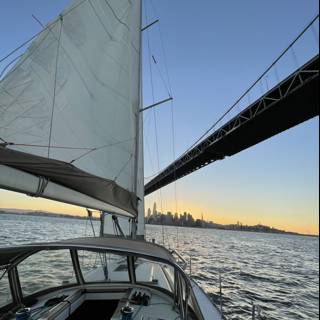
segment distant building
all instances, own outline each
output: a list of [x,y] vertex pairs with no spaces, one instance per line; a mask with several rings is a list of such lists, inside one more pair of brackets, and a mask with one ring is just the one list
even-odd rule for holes
[[174,221],[174,218],[171,212],[167,212],[166,221],[167,224],[172,225]]
[[[213,221],[205,221],[204,215],[201,213],[201,219],[194,219],[191,213],[184,212],[183,214],[173,213],[169,211],[165,214],[157,211],[157,207],[156,203],[154,203],[152,212],[150,208],[147,211],[146,223],[150,224],[163,225],[180,226],[187,227],[210,228],[226,230],[248,231],[255,232],[280,233],[288,233],[284,231],[280,230],[260,224],[253,226],[243,225],[240,220],[234,224],[226,225],[218,224]],[[288,232],[291,234],[295,234],[296,233]]]
[[157,216],[157,209],[156,202],[154,202],[152,215],[155,216]]
[[192,225],[194,223],[194,219],[192,215],[192,214],[189,213],[187,216],[188,225]]

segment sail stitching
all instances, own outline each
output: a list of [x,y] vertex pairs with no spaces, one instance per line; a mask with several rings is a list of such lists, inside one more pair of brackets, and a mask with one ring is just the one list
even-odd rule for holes
[[125,26],[128,30],[130,30],[129,26],[125,23],[119,18],[114,10],[107,0],[105,0],[105,2],[110,9],[114,16],[118,21],[120,23]]
[[[69,60],[72,66],[78,75],[86,89],[89,95],[92,96],[92,94],[84,78],[79,70],[74,63],[73,60],[70,56],[67,51],[61,43],[60,44],[61,48],[63,52]],[[52,33],[53,36],[56,41],[58,41],[55,34],[53,32],[49,26],[49,32]],[[62,15],[61,13],[60,18],[61,19],[63,19],[66,15],[72,11],[72,9],[70,9],[66,14]],[[40,25],[44,28],[46,28],[45,27],[41,21],[33,16]],[[73,8],[74,9],[78,7],[81,4],[89,0],[85,0]]]
[[103,22],[102,21],[96,10],[96,9],[93,5],[91,1],[92,0],[88,0],[89,3],[94,13],[98,19],[103,28],[111,40],[113,40],[113,37],[107,29]]
[[[93,11],[98,19],[101,25],[105,31],[108,35],[111,40],[114,40],[114,37],[110,34],[105,25],[98,14],[98,13],[92,3],[91,0],[88,0],[93,10]],[[135,50],[138,55],[139,53],[139,51],[134,45],[131,40],[130,44],[131,46],[134,50]],[[119,39],[126,47],[128,45],[122,41],[124,40]],[[111,57],[112,56],[108,56],[113,60],[118,64],[118,62]],[[124,15],[127,14],[127,11],[125,11]],[[130,31],[130,28],[128,28],[128,31]],[[128,8],[129,10],[129,7]]]
[[[23,129],[24,130],[19,131],[19,130],[12,133],[10,135],[6,136],[6,138],[19,134],[27,134],[29,133],[25,131],[32,129],[37,126],[43,123],[47,122],[47,119],[43,120],[42,120],[34,124],[33,125]],[[1,128],[3,128],[2,126]]]
[[[15,103],[21,107],[20,102],[18,100],[25,92],[26,91],[30,88],[31,84],[27,86],[16,96],[17,97],[12,96],[12,94],[5,89],[4,90],[9,96],[13,98],[13,99],[7,106],[0,114],[0,116],[10,109],[11,107],[15,105]],[[5,125],[0,127],[0,129],[4,127],[6,127],[16,120],[16,119],[20,117],[19,116],[15,117],[14,121],[9,122],[9,124],[5,124]],[[26,112],[24,111],[22,114],[23,114]]]

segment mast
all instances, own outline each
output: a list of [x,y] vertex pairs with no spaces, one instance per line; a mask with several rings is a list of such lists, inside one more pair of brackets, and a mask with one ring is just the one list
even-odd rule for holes
[[135,171],[135,192],[139,199],[138,204],[138,213],[137,224],[135,228],[132,229],[137,233],[132,236],[140,236],[144,237],[145,233],[144,208],[144,164],[143,141],[143,113],[139,111],[143,108],[143,87],[142,66],[142,62],[143,58],[142,53],[142,20],[143,4],[143,0],[139,0],[140,24],[140,49],[139,72],[139,91],[140,95],[139,104],[139,110],[136,116],[136,148]]

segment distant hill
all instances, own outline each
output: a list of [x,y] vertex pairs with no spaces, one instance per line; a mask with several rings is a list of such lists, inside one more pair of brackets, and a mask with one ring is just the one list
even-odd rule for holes
[[[84,220],[87,219],[87,216],[73,215],[63,214],[59,213],[55,213],[43,211],[33,210],[14,209],[10,209],[4,208],[0,210],[0,214],[10,214],[19,215],[38,216],[42,216],[56,218],[61,218],[76,219],[80,219]],[[91,219],[95,220],[99,220],[99,218],[92,217],[94,218]]]

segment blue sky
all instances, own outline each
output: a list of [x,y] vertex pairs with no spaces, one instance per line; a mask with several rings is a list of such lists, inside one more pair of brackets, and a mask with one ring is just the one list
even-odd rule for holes
[[[160,17],[161,22],[144,34],[144,105],[152,104],[147,40],[149,35],[151,51],[155,56],[162,73],[166,79],[165,63],[158,29],[160,25],[174,99],[175,152],[178,156],[197,139],[251,84],[297,35],[319,11],[317,0],[271,0],[267,1],[245,0],[241,1],[193,0],[145,0],[144,22]],[[319,130],[318,119],[314,119],[235,156],[207,167],[177,182],[177,205],[179,211],[189,211],[199,216],[203,213],[207,218],[222,222],[264,223],[288,229],[317,233],[319,221],[318,216],[318,164],[319,160],[318,137]],[[1,39],[0,58],[42,28],[32,19],[32,14],[45,23],[56,16],[70,1],[64,0],[1,0],[0,5],[0,35]],[[159,163],[161,169],[173,160],[171,121],[171,105],[160,106],[156,111],[157,119],[159,152],[160,156]],[[279,64],[277,72],[283,77],[314,54],[318,49],[314,33],[310,32],[287,57],[283,63]],[[153,115],[151,111],[145,114],[145,153],[146,177],[158,171],[156,155]],[[174,186],[162,189],[162,209],[175,211]],[[168,94],[155,67],[153,69],[155,100],[166,98]],[[1,192],[0,202],[10,198],[5,204],[14,204],[21,196]],[[147,208],[156,200],[160,208],[159,192],[146,198]],[[43,207],[45,203],[34,201],[33,205]]]

